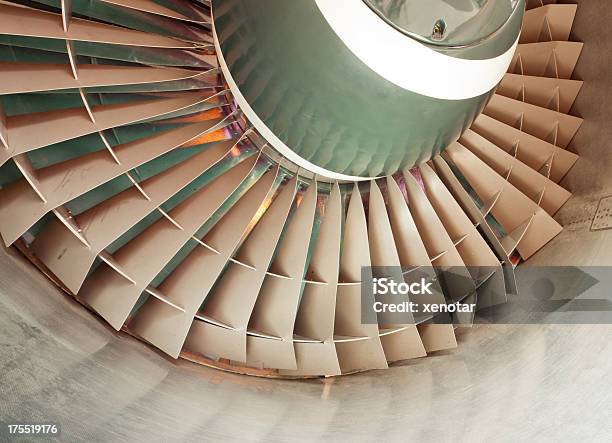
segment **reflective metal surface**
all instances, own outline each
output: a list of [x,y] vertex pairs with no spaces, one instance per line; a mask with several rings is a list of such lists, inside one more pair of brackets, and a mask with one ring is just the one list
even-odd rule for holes
[[[454,46],[471,45],[485,39],[499,30],[509,19],[514,10],[520,2],[516,0],[364,0],[377,14],[392,26],[410,36],[430,44]],[[433,30],[439,23],[443,24],[439,38],[434,37]]]
[[[463,99],[435,98],[400,87],[378,74],[356,56],[330,26],[314,1],[300,0],[289,2],[278,0],[262,0],[255,2],[240,0],[213,2],[213,16],[220,49],[230,77],[245,101],[261,122],[287,149],[309,163],[333,172],[357,177],[378,177],[426,161],[457,139],[481,111],[490,95],[488,89]],[[523,15],[521,0],[519,6],[499,35],[473,47],[448,50],[446,46],[436,48],[451,64],[457,58],[469,58],[470,62],[493,59],[508,51],[516,41]],[[413,66],[422,68],[423,60],[412,53],[389,55],[408,59]],[[433,71],[426,84],[435,85],[434,77],[446,76],[451,80],[455,74],[444,69]],[[490,75],[481,69],[474,68],[472,78]],[[380,46],[379,52],[383,53],[390,48]]]
[[399,367],[347,377],[301,381],[279,381],[233,375],[179,361],[168,360],[131,338],[116,334],[100,322],[90,322],[89,313],[59,291],[15,253],[0,252],[0,388],[2,421],[58,421],[62,427],[62,440],[76,442],[105,441],[320,441],[527,441],[605,441],[612,436],[611,404],[612,392],[605,382],[612,370],[612,326],[481,326],[461,332],[459,351],[445,352]]

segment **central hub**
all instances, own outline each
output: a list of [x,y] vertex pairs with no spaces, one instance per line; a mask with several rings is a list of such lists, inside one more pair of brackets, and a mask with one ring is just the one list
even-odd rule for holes
[[[236,101],[245,115],[271,146],[297,165],[321,176],[342,180],[358,180],[386,175],[428,160],[458,138],[480,112],[510,63],[520,30],[524,6],[524,0],[427,2],[427,17],[411,17],[410,12],[414,1],[314,0],[225,0],[213,2],[215,37],[222,68]],[[472,42],[468,45],[453,46],[453,42]]]

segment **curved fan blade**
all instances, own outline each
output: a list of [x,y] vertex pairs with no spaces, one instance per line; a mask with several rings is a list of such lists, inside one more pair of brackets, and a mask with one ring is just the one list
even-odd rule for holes
[[[578,158],[567,148],[583,120],[568,114],[583,82],[571,78],[583,44],[568,40],[577,5],[529,2],[520,42],[508,72],[481,115],[456,143],[426,163],[368,183],[334,182],[299,168],[271,148],[237,108],[220,72],[212,41],[210,2],[195,1],[44,0],[0,3],[0,234],[7,245],[15,244],[49,275],[118,330],[123,329],[169,354],[225,369],[266,376],[308,376],[335,375],[386,367],[390,363],[457,346],[453,325],[434,324],[418,316],[412,324],[364,324],[361,320],[361,270],[363,266],[442,267],[489,267],[490,275],[469,275],[469,299],[483,307],[489,301],[478,299],[480,284],[488,279],[506,296],[503,267],[511,268],[536,253],[563,229],[552,217],[571,195],[558,184]],[[456,316],[456,326],[472,321]]]

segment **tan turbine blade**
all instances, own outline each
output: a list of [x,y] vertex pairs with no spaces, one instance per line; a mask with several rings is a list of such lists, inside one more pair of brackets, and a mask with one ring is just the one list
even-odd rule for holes
[[[189,79],[201,79],[205,80],[214,79],[214,74],[206,72],[202,73],[185,69],[173,68],[160,69],[155,67],[137,66],[124,66],[89,64],[79,64],[77,79],[66,65],[57,64],[0,62],[0,94],[10,94],[49,91],[76,88],[85,88],[158,83]],[[30,82],[23,82],[23,78],[28,78]]]
[[[539,251],[563,229],[553,217],[571,197],[562,180],[578,160],[573,144],[583,120],[571,112],[584,82],[572,78],[584,44],[569,40],[577,6],[542,0],[529,0],[519,44],[508,70],[483,111],[456,142],[428,161],[368,182],[337,182],[299,167],[268,144],[237,105],[220,68],[213,43],[211,5],[206,1],[103,0],[89,16],[86,2],[61,1],[58,6],[37,6],[38,2],[0,2],[0,33],[8,50],[0,63],[0,168],[7,173],[0,186],[0,233],[6,245],[16,244],[45,273],[117,330],[124,330],[170,356],[242,373],[279,377],[320,377],[387,368],[389,364],[457,347],[456,328],[473,322],[470,314],[452,314],[450,324],[436,324],[434,316],[410,314],[395,322],[362,318],[362,311],[377,300],[363,291],[363,267],[388,268],[392,278],[407,281],[414,270],[426,271],[445,282],[444,268],[459,268],[463,284],[443,284],[429,301],[442,304],[458,301],[488,307],[513,293],[513,268]],[[405,300],[424,302],[424,296],[410,294]],[[277,93],[273,82],[256,86]],[[94,353],[104,345],[93,343]]]
[[0,33],[9,35],[38,37],[74,41],[82,41],[123,45],[162,48],[177,48],[190,49],[195,48],[194,44],[182,42],[178,40],[120,27],[76,18],[71,19],[68,31],[64,29],[60,15],[52,13],[0,4]]

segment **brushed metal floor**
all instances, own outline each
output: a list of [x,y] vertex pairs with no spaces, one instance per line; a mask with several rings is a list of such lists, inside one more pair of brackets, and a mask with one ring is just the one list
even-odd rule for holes
[[388,370],[325,380],[297,381],[267,380],[224,373],[182,361],[171,361],[130,337],[116,334],[53,286],[13,250],[0,253],[0,421],[56,421],[62,424],[62,441],[148,441],[319,441],[411,441],[518,441],[535,439],[539,441],[612,440],[612,326],[477,326],[460,334],[460,348]]

